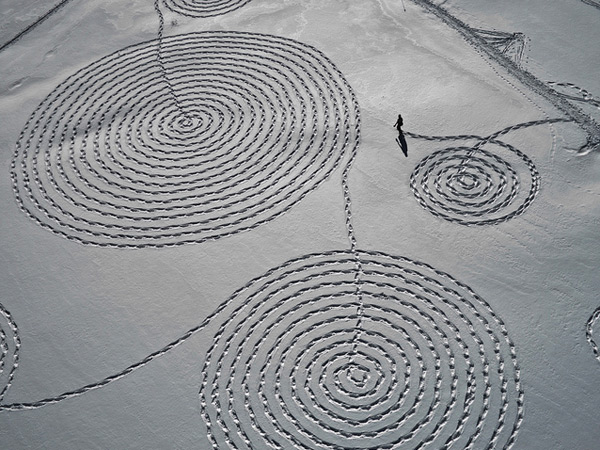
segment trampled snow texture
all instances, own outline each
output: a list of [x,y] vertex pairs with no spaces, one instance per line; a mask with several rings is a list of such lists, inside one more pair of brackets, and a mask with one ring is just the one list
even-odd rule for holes
[[595,98],[592,93],[583,88],[579,87],[572,83],[564,82],[557,82],[549,81],[548,84],[554,88],[558,93],[560,95],[569,100],[589,104],[596,108],[596,109],[600,110],[600,101]]
[[523,58],[526,46],[526,36],[522,33],[510,33],[493,30],[488,30],[472,28],[473,31],[491,46],[497,50],[503,55],[513,61],[516,65],[520,66]]
[[450,26],[460,32],[466,41],[505,69],[535,93],[545,98],[574,122],[578,124],[587,134],[587,141],[579,150],[583,152],[600,149],[600,125],[594,120],[551,88],[528,71],[524,70],[513,60],[508,57],[504,50],[499,48],[495,40],[490,40],[488,35],[481,34],[481,30],[471,27],[461,20],[451,14],[445,9],[430,0],[412,0],[416,3],[424,7]]

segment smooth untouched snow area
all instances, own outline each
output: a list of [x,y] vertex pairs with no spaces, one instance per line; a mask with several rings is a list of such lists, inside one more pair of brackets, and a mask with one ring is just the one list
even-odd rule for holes
[[[558,106],[563,100],[599,123],[600,9],[586,1],[515,1],[274,0],[224,1],[233,10],[211,17],[192,17],[176,10],[184,1],[159,2],[164,21],[163,42],[158,48],[159,18],[152,0],[69,1],[0,52],[0,357],[0,449],[433,448],[596,449],[600,440],[598,423],[600,370],[598,313],[600,284],[600,150],[583,147],[589,135]],[[519,69],[511,71],[431,11],[435,5],[492,41],[519,32],[524,45]],[[0,0],[0,47],[60,2]],[[517,73],[528,73],[541,83],[555,82],[555,97],[531,88]],[[401,112],[409,151],[406,158],[396,143],[395,120]],[[473,214],[479,197],[493,204],[487,213]],[[111,54],[112,73],[97,62]]]

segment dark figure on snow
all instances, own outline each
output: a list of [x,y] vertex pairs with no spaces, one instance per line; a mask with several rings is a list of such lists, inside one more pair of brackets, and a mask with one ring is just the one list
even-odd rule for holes
[[407,143],[402,130],[403,120],[401,115],[399,114],[396,122],[394,125],[398,132],[398,136],[396,140],[402,151],[406,158],[408,155],[408,148]]

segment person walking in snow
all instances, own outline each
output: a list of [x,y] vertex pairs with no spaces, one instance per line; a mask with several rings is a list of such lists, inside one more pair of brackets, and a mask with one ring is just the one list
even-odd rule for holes
[[398,132],[398,136],[396,140],[402,151],[406,158],[408,155],[408,148],[407,143],[402,130],[403,123],[403,119],[400,113],[396,122],[394,125]]

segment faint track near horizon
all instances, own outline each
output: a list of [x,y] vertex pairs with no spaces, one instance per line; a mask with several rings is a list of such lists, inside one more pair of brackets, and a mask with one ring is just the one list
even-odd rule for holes
[[61,0],[58,4],[51,9],[45,14],[41,16],[30,25],[26,27],[16,35],[8,41],[0,46],[0,52],[18,41],[28,33],[38,26],[50,17],[56,13],[69,2],[72,0]]

